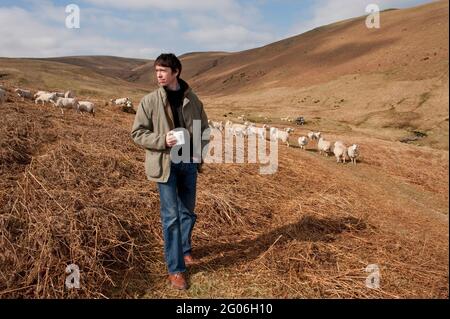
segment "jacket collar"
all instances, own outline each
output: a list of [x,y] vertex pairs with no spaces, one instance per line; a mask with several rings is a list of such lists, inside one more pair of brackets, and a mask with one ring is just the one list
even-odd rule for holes
[[[184,96],[183,107],[190,101],[188,97],[192,90],[188,84],[188,83],[183,80],[180,77],[178,80],[181,88],[184,88]],[[165,87],[161,87],[157,90],[159,90],[163,103],[164,106],[167,106],[168,101],[167,96],[166,90],[163,88]]]

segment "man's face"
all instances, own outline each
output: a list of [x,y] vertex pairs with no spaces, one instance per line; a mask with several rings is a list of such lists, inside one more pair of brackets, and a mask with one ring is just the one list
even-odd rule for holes
[[158,84],[161,86],[166,86],[175,83],[178,72],[172,72],[172,69],[169,67],[160,66],[156,65],[155,68]]

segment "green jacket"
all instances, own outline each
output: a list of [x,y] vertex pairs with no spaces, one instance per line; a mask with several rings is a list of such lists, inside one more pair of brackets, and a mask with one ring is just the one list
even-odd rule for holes
[[[134,122],[132,129],[131,136],[135,143],[139,145],[145,149],[145,170],[148,180],[159,182],[167,182],[170,175],[171,160],[170,157],[170,147],[166,147],[165,139],[168,132],[174,129],[173,116],[164,87],[160,88],[143,97],[138,107]],[[201,101],[187,84],[184,80],[178,79],[184,82],[186,87],[182,109],[183,118],[189,134],[193,135],[193,120],[201,120],[201,129],[202,135],[205,130],[209,128],[208,120]],[[202,140],[201,145],[202,151],[209,141]],[[200,168],[203,162],[203,157],[199,167]]]

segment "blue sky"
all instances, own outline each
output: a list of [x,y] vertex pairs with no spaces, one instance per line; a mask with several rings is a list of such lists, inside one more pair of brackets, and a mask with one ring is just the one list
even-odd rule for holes
[[[349,18],[364,15],[366,6],[372,3],[378,4],[381,10],[389,8],[405,8],[429,2],[431,0],[296,0],[109,0],[73,0],[69,1],[55,0],[0,0],[0,57],[42,57],[76,55],[110,55],[141,58],[155,58],[160,52],[172,52],[179,54],[196,51],[239,51],[265,45],[309,30],[316,27]],[[80,29],[68,29],[65,25],[66,16],[65,7],[72,3],[80,7]]]

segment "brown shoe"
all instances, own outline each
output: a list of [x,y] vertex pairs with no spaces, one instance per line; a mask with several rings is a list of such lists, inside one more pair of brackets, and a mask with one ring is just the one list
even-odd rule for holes
[[186,266],[192,266],[198,264],[198,261],[191,256],[193,255],[185,255],[184,257],[184,261]]
[[185,277],[183,273],[177,273],[175,274],[169,274],[168,279],[172,287],[179,290],[186,290],[187,288],[187,283],[185,279]]

